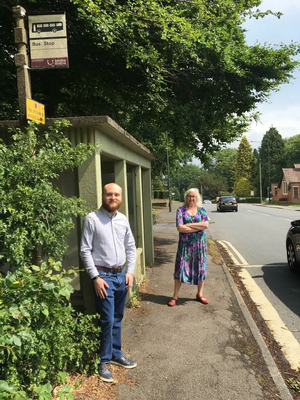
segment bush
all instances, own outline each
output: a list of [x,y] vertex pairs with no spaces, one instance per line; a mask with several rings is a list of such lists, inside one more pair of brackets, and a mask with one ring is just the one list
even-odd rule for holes
[[42,257],[53,257],[60,260],[65,252],[67,247],[65,239],[74,225],[74,217],[87,214],[82,201],[76,197],[70,198],[63,196],[53,182],[57,180],[63,171],[74,169],[85,161],[95,150],[93,146],[80,143],[74,147],[64,133],[64,128],[71,125],[66,121],[57,121],[44,132],[40,132],[38,126],[32,122],[24,132],[18,129],[11,135],[9,144],[5,144],[0,139],[0,264],[7,262],[14,266],[25,264],[39,264]]
[[50,259],[48,263],[44,262],[39,266],[26,266],[20,267],[14,272],[9,272],[6,277],[0,276],[0,399],[26,400],[31,399],[52,399],[51,393],[55,385],[61,382],[61,371],[83,373],[96,373],[98,361],[97,350],[99,343],[98,339],[100,330],[95,323],[95,316],[86,316],[75,312],[70,303],[70,295],[73,291],[69,274],[75,274],[74,270],[65,271],[61,272],[61,264]]
[[260,197],[247,197],[245,198],[239,199],[239,198],[237,199],[239,203],[260,203]]

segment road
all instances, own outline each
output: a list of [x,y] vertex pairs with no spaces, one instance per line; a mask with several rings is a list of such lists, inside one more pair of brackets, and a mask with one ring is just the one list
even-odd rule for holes
[[285,240],[286,234],[292,220],[300,218],[300,212],[292,208],[274,208],[248,204],[239,204],[239,211],[217,213],[215,204],[206,204],[205,207],[211,219],[211,223],[207,234],[215,240],[221,241],[234,260],[235,264],[243,266],[241,274],[248,290],[270,328],[275,338],[282,347],[287,358],[291,357],[290,363],[300,367],[300,274],[296,275],[291,273],[288,268],[286,259]]

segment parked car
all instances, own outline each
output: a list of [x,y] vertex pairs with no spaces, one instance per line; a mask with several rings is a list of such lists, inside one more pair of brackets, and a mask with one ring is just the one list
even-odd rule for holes
[[291,225],[287,233],[286,240],[286,248],[288,265],[291,271],[296,272],[296,271],[300,271],[300,220],[295,220],[291,222]]
[[211,204],[211,200],[205,199],[203,200],[203,204]]
[[238,212],[238,204],[234,196],[220,196],[217,205],[217,211],[219,212],[228,210],[229,211],[233,211]]

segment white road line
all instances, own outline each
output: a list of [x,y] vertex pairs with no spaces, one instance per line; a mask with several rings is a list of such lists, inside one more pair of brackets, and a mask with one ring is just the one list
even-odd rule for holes
[[258,286],[249,273],[244,267],[239,272],[240,277],[241,277],[246,288],[252,299],[256,305],[262,317],[268,326],[274,338],[281,348],[292,369],[296,370],[300,369],[300,345],[292,333],[286,326],[275,309]]
[[292,219],[288,219],[281,217],[279,218],[282,219],[286,221],[290,221],[288,222],[294,221]]
[[268,214],[263,213],[251,210],[246,210],[249,212],[254,213],[265,216],[270,217],[270,215]]

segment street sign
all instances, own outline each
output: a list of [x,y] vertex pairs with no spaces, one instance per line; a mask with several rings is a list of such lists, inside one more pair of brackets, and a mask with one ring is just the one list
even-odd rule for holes
[[35,101],[31,99],[27,98],[26,101],[26,117],[28,120],[32,120],[41,123],[41,124],[45,124],[45,109],[44,105]]
[[53,13],[51,14],[28,15],[28,21],[29,43],[31,64],[31,68],[37,68],[41,69],[50,68],[69,68],[67,42],[66,19],[65,13]]

